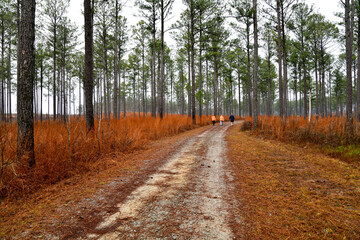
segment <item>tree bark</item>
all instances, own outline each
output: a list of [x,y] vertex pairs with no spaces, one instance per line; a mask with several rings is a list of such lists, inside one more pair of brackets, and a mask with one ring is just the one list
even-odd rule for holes
[[253,14],[253,18],[254,24],[253,22],[254,30],[254,78],[253,76],[254,82],[254,130],[256,130],[258,121],[259,110],[258,107],[258,38],[257,19],[257,0],[253,0],[253,8],[254,12]]
[[[360,122],[360,14],[359,12],[358,21],[358,30],[357,47],[357,69],[358,67],[357,72],[357,121]],[[360,7],[360,0],[358,0],[358,3]]]
[[283,7],[284,1],[281,1],[281,19],[282,27],[281,25],[282,31],[282,38],[283,58],[283,85],[284,83],[283,92],[284,96],[283,97],[283,110],[284,118],[286,119],[288,114],[287,103],[288,97],[288,93],[287,70],[287,51],[286,44],[285,25],[284,6]]
[[42,123],[43,119],[43,105],[42,107],[43,99],[43,70],[44,72],[43,66],[44,68],[43,63],[43,56],[41,56],[40,69],[40,120]]
[[248,104],[249,116],[252,116],[253,111],[252,109],[252,105],[251,88],[251,76],[250,72],[251,66],[250,68],[251,63],[250,58],[250,25],[251,25],[248,18],[247,19],[246,27],[247,49],[247,86]]
[[5,66],[4,62],[5,58],[5,34],[4,17],[2,17],[1,20],[1,33],[2,31],[1,38],[1,47],[2,51],[1,52],[1,75],[0,94],[0,121],[3,122],[5,121],[5,98],[4,94],[5,76]]
[[27,157],[29,166],[31,168],[35,165],[34,142],[34,130],[33,107],[33,90],[35,75],[35,49],[34,45],[35,39],[35,11],[36,5],[35,0],[23,0],[21,6],[21,13],[18,46],[18,65],[19,69],[18,76],[17,103],[18,111],[17,109],[18,117],[17,115],[18,130],[17,153],[18,158]]
[[199,23],[200,27],[199,36],[199,90],[200,94],[199,105],[199,114],[200,120],[201,122],[202,114],[202,110],[203,94],[202,89],[203,91],[202,71],[202,49],[203,51],[202,44],[202,36],[203,32],[202,25],[202,10],[200,10],[199,19],[200,17]]
[[57,40],[57,24],[55,19],[54,27],[53,32],[54,30],[53,48],[53,118],[55,121],[57,117],[56,106],[56,93],[57,95],[56,86],[56,70],[57,72],[56,65],[57,67],[56,62],[57,53],[56,55],[57,48],[56,44]]
[[[345,15],[346,47],[346,69],[347,87],[346,91],[347,95],[346,100],[346,117],[347,127],[351,127],[352,117],[352,55],[353,33],[353,28],[354,4],[354,0],[352,0],[352,11],[350,8],[350,4],[349,0],[345,0]],[[351,12],[351,17],[350,15]]]
[[238,60],[237,58],[238,62],[237,67],[238,67],[237,71],[238,89],[238,100],[239,98],[238,107],[238,115],[241,117],[242,116],[241,111],[242,107],[241,109],[241,81],[240,64],[241,64],[240,55],[238,55]]
[[191,92],[192,112],[192,121],[194,125],[196,124],[196,120],[195,95],[195,91],[196,87],[195,82],[195,60],[194,62],[195,54],[195,29],[195,8],[193,0],[191,0],[191,7],[190,11],[191,25],[190,31],[191,31],[190,35],[191,51],[191,79],[192,85]]
[[216,55],[214,55],[214,115],[217,116],[218,114],[218,103],[217,105],[218,97],[218,64]]
[[11,123],[12,119],[12,111],[11,90],[11,61],[12,51],[11,47],[12,45],[12,41],[11,36],[8,43],[9,44],[8,57],[8,87],[7,85],[8,91],[8,104],[9,120]]
[[85,30],[85,74],[84,85],[85,89],[86,107],[86,127],[87,131],[93,130],[94,128],[93,101],[92,103],[93,89],[93,2],[90,0],[84,0],[84,8]]
[[278,67],[279,77],[278,75],[279,81],[279,112],[280,118],[283,118],[284,116],[284,109],[283,102],[284,104],[283,95],[283,90],[282,71],[282,48],[281,33],[280,6],[280,0],[278,0],[276,1],[277,5],[276,7],[277,11],[277,23],[278,51]]
[[160,89],[159,110],[160,119],[163,119],[164,113],[164,107],[165,103],[164,94],[164,67],[165,69],[164,60],[164,15],[164,0],[160,0],[160,6],[161,30],[161,52],[160,69],[161,67],[160,74],[160,80],[159,84]]
[[118,0],[115,0],[115,35],[114,54],[114,85],[113,111],[113,117],[118,119],[119,118],[118,111],[118,55],[117,57],[118,53]]
[[156,51],[156,12],[155,1],[153,1],[152,9],[153,11],[152,17],[153,15],[153,20],[152,25],[153,23],[152,29],[153,27],[152,31],[153,39],[152,38],[153,43],[152,62],[152,95],[151,104],[152,108],[151,113],[152,117],[156,117],[156,76],[155,72],[156,66],[155,67]]

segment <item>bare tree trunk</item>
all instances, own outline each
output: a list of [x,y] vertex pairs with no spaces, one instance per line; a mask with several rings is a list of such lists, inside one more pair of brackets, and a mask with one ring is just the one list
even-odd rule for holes
[[[81,92],[81,87],[82,77],[80,77],[79,84],[79,119],[81,119],[82,109],[83,111],[82,107],[83,108],[81,104],[82,94],[81,95],[82,90]],[[80,66],[79,69],[80,75],[82,75],[81,72],[82,71]]]
[[18,77],[17,100],[18,112],[17,116],[18,128],[17,155],[19,158],[26,156],[30,169],[35,165],[34,142],[34,130],[33,107],[33,88],[35,76],[35,49],[34,45],[35,37],[35,11],[36,5],[35,0],[23,0],[21,6],[21,14],[19,34],[18,45],[18,64],[19,68]]
[[196,117],[195,98],[195,91],[196,87],[195,82],[195,64],[194,60],[195,56],[195,31],[195,7],[193,1],[194,0],[191,0],[191,7],[190,11],[191,25],[190,31],[191,31],[190,35],[191,51],[191,79],[192,85],[191,92],[192,112],[192,119],[194,126],[196,123]]
[[153,7],[152,5],[153,13],[153,28],[152,32],[153,36],[153,42],[152,69],[152,100],[151,98],[152,111],[151,113],[152,117],[156,117],[156,78],[155,69],[156,47],[156,12],[155,1],[153,1]]
[[43,100],[43,59],[41,59],[40,68],[40,120],[42,123],[43,119],[43,106],[42,108]]
[[1,50],[2,48],[1,55],[1,75],[0,94],[0,121],[3,122],[5,121],[5,100],[4,91],[5,73],[5,67],[4,63],[5,55],[5,34],[4,17],[2,17],[1,20],[1,33],[2,31],[1,38]]
[[86,102],[86,125],[87,131],[93,130],[94,128],[93,101],[92,103],[93,89],[93,0],[84,0],[84,8],[85,30],[85,77],[84,82]]
[[206,57],[206,89],[207,87],[206,94],[206,114],[208,117],[209,113],[209,100],[210,102],[209,95],[209,83],[208,85],[209,81],[208,64],[208,60]]
[[126,90],[125,88],[126,84],[125,71],[124,69],[123,74],[124,88],[123,101],[123,105],[124,117],[126,117],[126,110],[127,112],[126,107],[126,93],[125,89]]
[[329,70],[329,80],[328,78],[329,84],[329,114],[331,118],[333,116],[332,109],[332,96],[331,91],[332,93],[331,82],[331,70]]
[[253,22],[254,30],[254,130],[256,130],[258,121],[258,116],[259,112],[258,105],[258,38],[257,19],[257,0],[253,0],[253,9],[254,11],[253,16],[254,24]]
[[238,84],[238,100],[239,98],[238,107],[238,112],[239,110],[238,114],[241,118],[242,114],[241,116],[241,81],[240,66],[241,62],[240,57],[240,55],[238,55],[238,60],[237,58],[238,62],[237,76]]
[[114,54],[114,83],[113,110],[113,117],[115,118],[119,118],[118,111],[118,55],[118,13],[119,15],[118,8],[118,0],[115,0],[115,35]]
[[307,80],[306,71],[307,73],[306,64],[304,60],[303,66],[304,65],[303,67],[304,71],[303,76],[304,92],[304,119],[306,119],[308,112],[307,99],[308,101],[307,96]]
[[161,52],[160,69],[159,88],[160,92],[159,103],[159,114],[161,119],[163,119],[164,113],[164,107],[165,103],[164,94],[164,67],[165,69],[164,60],[164,15],[164,0],[160,0],[160,8],[161,14],[160,12],[161,24]]
[[276,7],[277,11],[277,24],[278,44],[278,59],[279,85],[279,113],[281,118],[285,117],[284,116],[284,108],[283,104],[284,102],[283,95],[284,97],[283,90],[282,71],[282,48],[281,33],[280,6],[280,0],[278,0],[276,1],[277,5]]
[[247,50],[247,88],[248,100],[248,104],[249,116],[252,116],[253,111],[252,110],[252,106],[251,89],[251,79],[250,68],[251,70],[250,64],[251,66],[250,57],[250,24],[248,18],[247,21],[246,26]]
[[143,45],[142,54],[142,86],[143,84],[142,91],[142,96],[143,112],[143,117],[147,116],[146,115],[146,101],[145,97],[146,89],[145,70],[145,48]]
[[11,103],[12,105],[11,96],[11,59],[12,51],[11,47],[12,41],[11,36],[9,40],[8,60],[8,87],[7,85],[8,91],[8,105],[9,119],[10,123],[12,120],[12,110]]
[[[345,20],[346,42],[346,71],[347,83],[347,87],[346,94],[347,92],[346,105],[346,115],[347,127],[351,127],[352,117],[352,54],[353,34],[354,12],[354,0],[352,0],[352,4],[350,7],[350,3],[349,0],[345,0]],[[352,6],[352,9],[349,8]],[[351,15],[350,17],[350,13],[351,11]]]
[[56,93],[57,95],[56,86],[56,74],[57,68],[56,70],[57,64],[56,66],[57,49],[56,45],[57,39],[57,24],[55,21],[53,32],[54,30],[53,49],[53,118],[55,121],[57,117],[56,106]]
[[316,40],[314,45],[315,47],[314,53],[315,55],[314,59],[315,67],[315,71],[316,87],[316,115],[318,116],[320,112],[319,111],[319,89],[318,84],[319,86],[318,73],[318,65],[317,48],[317,42]]
[[184,87],[185,89],[184,82],[184,74],[183,65],[182,63],[180,71],[181,85],[181,115],[184,115],[185,113],[185,98],[184,94],[185,90]]
[[188,95],[188,109],[187,111],[188,117],[191,117],[191,59],[190,38],[189,40],[191,32],[190,31],[190,23],[188,23],[187,25],[188,37],[189,35],[188,39],[187,44],[188,42],[187,51],[188,57],[187,61],[188,67],[188,87],[187,91]]
[[302,68],[300,61],[299,63],[299,81],[298,83],[300,88],[299,91],[299,115],[302,116],[302,96],[301,91],[302,75],[302,70],[301,72]]
[[[298,79],[297,70],[295,74],[295,80],[294,78],[295,84],[295,116],[299,115],[298,114],[298,95],[297,97],[298,88],[297,90],[298,85],[298,81],[297,77]],[[297,69],[297,66],[294,67]]]
[[321,53],[322,63],[322,67],[321,71],[322,75],[322,114],[323,118],[324,116],[326,117],[328,116],[327,111],[326,90],[325,92],[325,67],[324,53],[325,55],[322,44],[321,43],[321,49],[322,55]]
[[200,120],[201,122],[202,112],[202,106],[203,96],[202,92],[203,88],[202,73],[202,10],[200,10],[200,20],[199,25],[200,23],[199,41],[199,89],[200,93],[199,106],[199,114]]
[[218,67],[217,58],[215,54],[214,56],[214,115],[217,116],[218,114],[218,103],[217,105],[218,99]]
[[[357,121],[360,122],[360,16],[358,16],[358,30],[357,47],[358,51],[357,52],[357,69],[358,67],[357,72]],[[358,0],[358,3],[360,7],[360,0]]]
[[287,53],[286,42],[285,25],[284,8],[283,3],[284,5],[284,1],[281,1],[281,7],[282,31],[282,38],[283,58],[283,85],[284,83],[283,92],[284,96],[283,97],[283,111],[284,117],[286,120],[288,113],[287,105],[288,93],[288,89],[287,84],[288,86],[287,79]]

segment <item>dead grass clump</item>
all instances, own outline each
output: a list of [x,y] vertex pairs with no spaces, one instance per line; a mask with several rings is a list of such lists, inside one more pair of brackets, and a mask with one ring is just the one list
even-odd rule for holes
[[72,118],[66,123],[47,121],[35,123],[35,148],[36,166],[29,172],[26,159],[17,160],[16,155],[17,127],[15,123],[0,126],[0,198],[9,197],[18,197],[25,196],[38,189],[76,175],[80,175],[89,172],[96,172],[113,165],[117,155],[124,153],[131,152],[146,148],[147,144],[151,141],[165,137],[175,135],[202,125],[210,124],[210,117],[207,116],[197,117],[197,121],[198,125],[194,126],[191,119],[186,116],[176,115],[166,115],[161,121],[159,118],[145,117],[128,117],[119,119],[103,120],[96,120],[94,131],[86,135],[86,128],[84,119]]

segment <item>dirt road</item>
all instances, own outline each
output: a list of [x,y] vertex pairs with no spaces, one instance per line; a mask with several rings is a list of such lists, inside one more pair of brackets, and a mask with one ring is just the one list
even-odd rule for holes
[[132,191],[124,200],[117,204],[116,210],[109,213],[105,213],[102,220],[93,229],[89,229],[86,235],[75,237],[79,239],[152,239],[156,238],[167,239],[233,239],[233,234],[229,223],[235,220],[230,209],[235,205],[230,194],[231,190],[232,173],[227,168],[227,161],[225,157],[225,146],[224,135],[230,125],[209,127],[201,134],[190,138],[182,144],[174,155],[168,157],[165,163],[142,184]]

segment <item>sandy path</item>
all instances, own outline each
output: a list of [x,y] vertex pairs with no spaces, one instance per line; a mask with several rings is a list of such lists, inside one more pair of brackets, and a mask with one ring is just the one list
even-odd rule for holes
[[154,239],[159,238],[164,239],[233,239],[233,234],[229,223],[231,216],[232,198],[229,194],[232,188],[229,184],[233,174],[226,169],[227,161],[224,154],[226,145],[224,139],[225,132],[229,125],[212,127],[201,134],[189,139],[175,155],[169,157],[168,161],[155,173],[151,175],[145,183],[138,187],[121,202],[117,206],[117,211],[108,215],[85,237],[78,239]]

